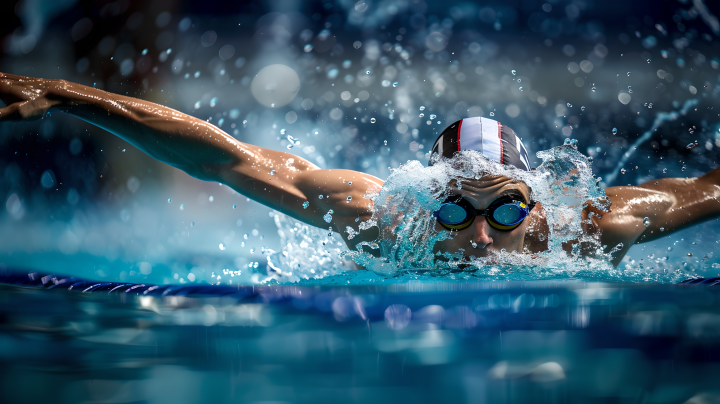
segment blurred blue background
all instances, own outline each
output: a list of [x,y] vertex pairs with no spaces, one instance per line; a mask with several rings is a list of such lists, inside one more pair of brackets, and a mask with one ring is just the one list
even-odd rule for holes
[[[524,140],[536,165],[535,152],[559,145],[567,138],[578,138],[580,150],[594,158],[593,169],[606,186],[637,184],[656,178],[698,176],[716,167],[720,135],[715,101],[720,93],[718,51],[720,6],[713,2],[667,1],[518,0],[477,2],[375,1],[268,1],[246,2],[27,0],[0,4],[4,22],[0,29],[0,71],[27,76],[64,79],[162,104],[214,123],[241,141],[296,154],[322,167],[361,170],[385,179],[389,169],[412,159],[427,161],[429,148],[439,132],[455,120],[470,116],[490,116],[512,127]],[[218,184],[201,182],[149,158],[125,142],[86,123],[57,113],[36,122],[0,123],[0,264],[49,270],[103,280],[164,283],[209,282],[212,272],[240,269],[257,262],[264,266],[263,247],[280,249],[273,211]],[[632,249],[621,265],[673,271],[680,268],[708,276],[718,274],[716,221]],[[279,75],[289,80],[276,89],[273,79]],[[279,63],[287,70],[264,70]]]

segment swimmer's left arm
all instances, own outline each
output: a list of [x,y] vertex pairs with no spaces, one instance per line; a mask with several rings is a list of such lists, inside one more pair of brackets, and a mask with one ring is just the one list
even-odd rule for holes
[[694,178],[669,178],[656,180],[632,187],[612,187],[605,190],[611,202],[611,212],[602,215],[602,219],[595,218],[593,221],[602,232],[601,241],[609,250],[619,243],[623,243],[621,254],[617,254],[620,258],[634,244],[652,241],[686,228],[720,216],[720,169],[715,169],[702,176]]

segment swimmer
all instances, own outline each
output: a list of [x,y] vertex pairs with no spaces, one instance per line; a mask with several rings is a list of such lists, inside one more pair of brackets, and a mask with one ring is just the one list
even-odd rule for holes
[[[52,111],[63,112],[102,128],[125,140],[155,159],[181,170],[198,179],[225,184],[241,194],[305,223],[322,228],[329,227],[322,216],[333,209],[332,224],[352,250],[359,241],[374,241],[378,237],[377,227],[365,230],[351,240],[343,230],[348,226],[357,226],[356,219],[367,220],[372,216],[371,201],[365,198],[366,194],[379,191],[384,182],[378,178],[361,172],[339,169],[321,169],[301,157],[240,142],[213,124],[157,104],[62,80],[42,79],[0,73],[0,99],[7,105],[0,109],[0,122],[38,119]],[[451,230],[453,238],[436,243],[436,249],[452,253],[472,246],[472,256],[481,257],[500,250],[535,253],[547,250],[548,227],[542,205],[530,200],[531,190],[525,183],[505,177],[486,175],[478,179],[467,179],[460,190],[451,183],[452,193],[435,214],[437,230]],[[700,177],[660,179],[635,186],[610,187],[604,190],[611,204],[610,212],[594,211],[589,204],[583,212],[583,230],[588,234],[596,236],[608,250],[622,243],[623,247],[613,255],[612,264],[617,265],[633,244],[648,242],[710,219],[720,216],[720,169],[715,169]],[[476,150],[492,161],[531,171],[526,148],[509,126],[487,118],[467,118],[448,126],[435,143],[432,151],[450,159],[459,150]],[[642,222],[650,210],[655,214],[648,227]],[[573,246],[571,242],[566,244],[569,252]]]

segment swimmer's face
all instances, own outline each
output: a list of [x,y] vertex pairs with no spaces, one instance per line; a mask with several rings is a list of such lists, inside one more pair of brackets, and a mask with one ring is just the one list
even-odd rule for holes
[[[436,231],[446,230],[451,232],[451,238],[440,242],[436,243],[434,251],[457,253],[460,249],[464,249],[464,259],[469,259],[471,255],[479,258],[491,255],[492,251],[500,252],[503,248],[508,252],[523,252],[523,244],[529,221],[527,217],[518,227],[508,231],[498,230],[491,226],[485,217],[477,216],[470,226],[461,230],[448,230],[436,221]],[[464,198],[477,210],[486,209],[492,203],[499,198],[507,195],[511,195],[526,203],[530,202],[530,188],[522,182],[502,176],[484,176],[477,180],[471,179],[461,180],[462,187],[458,189],[455,180],[450,183],[451,192]]]

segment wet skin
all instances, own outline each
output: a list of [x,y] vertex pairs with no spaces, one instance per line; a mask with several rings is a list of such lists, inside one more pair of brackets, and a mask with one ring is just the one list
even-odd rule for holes
[[[201,180],[223,183],[244,195],[310,225],[327,228],[323,215],[334,209],[332,225],[344,238],[351,250],[359,241],[374,241],[378,230],[365,230],[351,241],[347,239],[346,226],[357,228],[356,218],[367,221],[371,216],[371,201],[363,197],[370,192],[377,192],[383,184],[382,180],[364,173],[347,170],[324,170],[295,155],[266,149],[240,142],[212,124],[158,104],[112,93],[63,80],[41,79],[0,73],[0,99],[7,105],[0,109],[0,122],[39,119],[50,111],[61,111],[102,128],[127,141],[154,158]],[[602,245],[607,245],[606,252],[622,242],[623,246],[613,257],[612,263],[617,265],[633,244],[651,241],[701,222],[720,216],[720,169],[715,169],[699,178],[667,178],[635,186],[606,188],[606,194],[611,203],[611,212],[600,212],[589,206],[583,212],[585,233],[599,237]],[[446,240],[438,247],[452,253],[464,248],[466,256],[482,257],[498,250],[540,252],[547,248],[547,224],[542,206],[538,203],[525,221],[513,231],[501,232],[491,227],[483,217],[478,217],[469,228],[454,232],[452,240]],[[527,201],[529,190],[526,185],[503,177],[484,177],[474,182],[465,182],[458,193],[467,198],[476,209],[484,209],[503,192],[520,192]],[[651,219],[648,228],[643,223],[643,217]],[[565,244],[566,249],[570,250],[575,240]],[[597,214],[588,220],[587,216],[592,210]],[[302,208],[305,201],[311,202],[307,209]],[[318,199],[321,194],[330,197]],[[268,174],[275,169],[275,176]],[[471,241],[478,245],[472,248]]]

